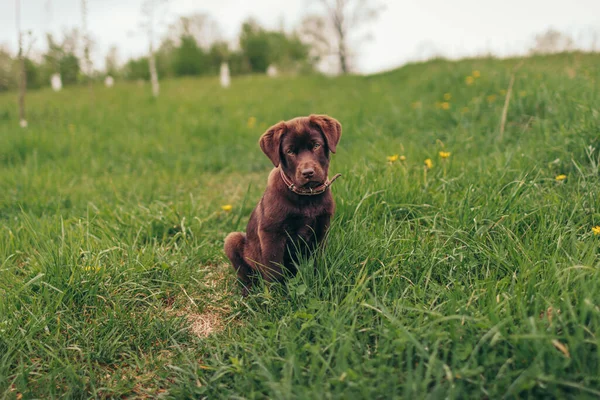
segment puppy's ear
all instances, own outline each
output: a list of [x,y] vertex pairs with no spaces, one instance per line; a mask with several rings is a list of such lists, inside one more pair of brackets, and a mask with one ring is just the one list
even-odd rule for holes
[[261,137],[259,141],[259,144],[263,152],[267,155],[276,168],[280,163],[280,144],[282,136],[286,132],[287,127],[284,121],[281,121],[268,129]]
[[329,149],[332,153],[336,153],[336,147],[341,137],[342,131],[341,124],[335,119],[326,115],[319,115],[311,114],[309,117],[310,122],[318,126],[321,130],[325,137],[326,142]]

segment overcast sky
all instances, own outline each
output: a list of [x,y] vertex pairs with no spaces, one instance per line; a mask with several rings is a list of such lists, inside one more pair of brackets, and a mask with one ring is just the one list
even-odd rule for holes
[[[593,31],[597,33],[600,48],[600,0],[380,0],[386,9],[371,26],[372,39],[362,44],[356,63],[361,72],[374,72],[392,68],[403,63],[430,55],[435,52],[451,57],[467,56],[487,52],[503,55],[523,53],[529,46],[535,34],[552,27],[572,34],[575,40],[587,46],[593,42]],[[315,9],[315,0],[170,0],[163,18],[164,27],[178,16],[196,12],[206,12],[218,22],[225,39],[235,41],[242,21],[251,15],[267,27],[293,29],[310,8]],[[98,67],[103,65],[104,56],[111,45],[118,45],[122,59],[140,55],[147,50],[147,42],[139,30],[141,0],[88,0],[90,31],[97,44],[93,57]],[[45,46],[44,32],[60,33],[64,28],[81,26],[81,0],[21,0],[23,29],[32,31],[36,40],[34,48],[41,51]],[[0,0],[0,43],[16,50],[15,0]]]

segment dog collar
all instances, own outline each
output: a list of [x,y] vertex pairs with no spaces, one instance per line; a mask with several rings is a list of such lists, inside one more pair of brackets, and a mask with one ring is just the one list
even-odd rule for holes
[[335,180],[341,176],[341,173],[336,174],[330,181],[329,178],[323,183],[314,188],[308,188],[308,189],[296,187],[294,183],[288,178],[280,167],[280,175],[282,180],[289,190],[299,195],[307,196],[311,196],[318,195],[324,193]]

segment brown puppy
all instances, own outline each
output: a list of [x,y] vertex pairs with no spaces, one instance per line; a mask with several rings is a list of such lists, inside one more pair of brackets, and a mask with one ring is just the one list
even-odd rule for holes
[[341,136],[341,125],[337,120],[325,115],[311,115],[307,117],[300,117],[274,125],[263,134],[259,143],[262,150],[270,159],[275,167],[269,175],[265,193],[252,213],[245,233],[233,232],[226,237],[224,249],[244,287],[244,295],[246,295],[257,272],[268,282],[282,279],[284,275],[283,267],[287,269],[293,274],[297,271],[294,266],[298,253],[305,254],[315,249],[325,236],[332,216],[335,210],[335,205],[329,186],[337,176],[332,181],[328,181],[329,153],[334,153]]

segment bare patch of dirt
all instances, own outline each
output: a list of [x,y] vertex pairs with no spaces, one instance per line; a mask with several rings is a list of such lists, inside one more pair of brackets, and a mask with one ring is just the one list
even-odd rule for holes
[[206,312],[204,313],[190,313],[185,316],[190,324],[189,328],[192,333],[198,337],[206,337],[213,333],[213,332],[217,332],[223,329],[223,317],[220,313],[216,312]]
[[[231,311],[232,305],[232,295],[235,295],[236,286],[235,281],[231,276],[228,265],[223,264],[218,266],[211,266],[211,270],[204,277],[200,282],[199,292],[193,294],[183,291],[183,296],[179,299],[185,301],[186,305],[184,308],[176,308],[168,307],[167,312],[179,317],[185,318],[191,333],[200,338],[204,338],[212,334],[222,331],[232,320],[226,320]],[[198,312],[199,308],[203,312]]]

